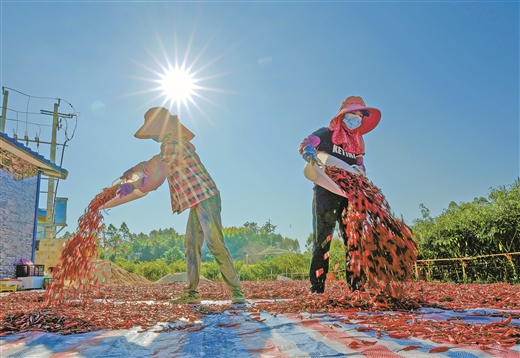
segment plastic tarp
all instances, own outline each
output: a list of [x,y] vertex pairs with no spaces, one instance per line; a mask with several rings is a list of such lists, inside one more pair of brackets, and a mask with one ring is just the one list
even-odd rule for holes
[[[461,346],[447,345],[453,348],[441,353],[427,353],[430,349],[442,345],[416,338],[402,339],[393,339],[384,334],[379,338],[375,338],[375,332],[367,331],[360,332],[356,330],[357,324],[345,324],[331,316],[322,314],[285,314],[273,315],[267,312],[247,312],[239,308],[235,310],[229,310],[219,314],[207,315],[193,329],[172,330],[155,333],[165,326],[173,327],[181,322],[172,322],[150,327],[144,333],[140,326],[118,331],[105,330],[73,335],[39,332],[29,332],[7,336],[0,339],[0,358],[47,357],[57,358],[76,357],[178,357],[182,358],[201,357],[234,357],[238,358],[259,357],[367,357],[375,358],[424,357],[454,357],[458,358],[487,357],[520,357],[520,344],[508,349],[498,347],[482,350],[475,345]],[[455,316],[463,318],[467,322],[483,324],[499,321],[501,318],[486,315],[480,316],[474,314],[489,314],[498,311],[485,309],[460,312],[424,309],[424,318],[443,320]],[[356,346],[350,344],[357,340],[376,342],[371,345]],[[405,352],[402,348],[413,345],[422,347]],[[511,323],[520,326],[520,319],[513,319]]]

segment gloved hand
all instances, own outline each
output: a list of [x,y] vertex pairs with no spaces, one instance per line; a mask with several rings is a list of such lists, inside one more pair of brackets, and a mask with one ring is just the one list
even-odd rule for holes
[[303,159],[308,162],[312,164],[317,164],[318,166],[322,166],[323,164],[319,158],[318,159],[316,149],[313,145],[309,145],[305,147],[304,148],[302,154]]
[[131,168],[129,169],[123,173],[123,175],[119,178],[125,180],[129,180],[131,179],[134,172],[133,168]]
[[123,197],[129,194],[135,190],[135,184],[132,182],[128,183],[125,183],[121,185],[119,191],[118,189],[118,194],[122,197]]

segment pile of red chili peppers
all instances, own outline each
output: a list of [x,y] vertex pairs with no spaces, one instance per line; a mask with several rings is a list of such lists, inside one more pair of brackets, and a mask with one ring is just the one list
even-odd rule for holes
[[[331,325],[331,329],[341,329],[374,332],[376,339],[386,336],[396,339],[414,337],[448,345],[453,348],[459,345],[476,345],[482,350],[506,349],[520,343],[520,326],[513,321],[520,318],[520,286],[501,283],[493,284],[466,284],[411,282],[401,283],[406,295],[400,299],[390,297],[375,286],[368,287],[363,291],[351,291],[345,281],[331,281],[322,295],[311,295],[308,291],[308,281],[291,281],[241,282],[249,305],[239,308],[247,310],[253,318],[259,312],[268,312],[273,315],[301,315],[303,320],[308,315],[327,314],[343,324],[352,325],[347,328]],[[176,305],[168,304],[168,299],[181,293],[184,283],[176,282],[167,284],[147,284],[120,286],[106,286],[96,285],[79,300],[65,300],[61,305],[47,306],[43,300],[44,293],[35,291],[15,292],[0,298],[0,337],[10,334],[32,331],[56,332],[62,334],[82,333],[102,329],[123,329],[140,326],[139,332],[151,331],[156,332],[184,329],[204,329],[194,323],[205,315],[234,310],[229,304]],[[231,296],[223,282],[201,282],[199,288],[203,300],[219,301],[230,300]],[[471,316],[494,316],[494,323],[470,323]],[[430,308],[431,312],[452,312],[443,319],[420,312],[418,308]],[[497,310],[493,313],[479,312],[485,308]],[[164,324],[163,329],[151,328],[158,324]],[[477,308],[476,312],[464,313],[468,310]],[[169,322],[185,322],[173,326]],[[74,287],[65,287],[65,291],[74,290]]]
[[67,291],[78,293],[85,291],[97,283],[95,275],[96,267],[95,259],[97,258],[99,242],[98,236],[101,232],[103,228],[103,218],[100,209],[103,205],[116,196],[119,186],[117,185],[105,189],[94,198],[90,203],[85,213],[78,220],[78,229],[73,235],[71,239],[65,244],[60,256],[59,261],[53,273],[53,280],[45,296],[45,302],[50,305],[55,305],[60,304],[63,298],[64,288],[67,285],[72,285],[77,291]]
[[393,297],[397,296],[396,285],[390,284],[394,281],[401,281],[413,279],[414,265],[417,259],[418,247],[411,234],[411,230],[403,221],[398,219],[392,214],[390,206],[381,191],[363,175],[354,174],[348,171],[332,166],[325,166],[325,173],[342,189],[349,200],[349,207],[343,214],[342,218],[348,239],[347,250],[350,256],[348,271],[359,277],[365,277],[369,281],[381,281],[387,284],[387,292]]

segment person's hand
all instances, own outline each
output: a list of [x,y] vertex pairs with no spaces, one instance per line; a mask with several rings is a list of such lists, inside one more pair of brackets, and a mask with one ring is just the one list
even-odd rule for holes
[[131,179],[133,174],[134,174],[133,168],[131,168],[129,169],[123,173],[123,174],[120,178],[120,179],[125,180],[129,180]]
[[125,183],[121,185],[118,191],[118,194],[122,197],[123,197],[129,194],[135,190],[135,186],[133,182],[129,182],[131,183]]
[[312,164],[316,164],[319,166],[323,166],[323,164],[319,158],[317,156],[317,152],[315,147],[311,145],[308,145],[303,149],[302,156],[304,160]]

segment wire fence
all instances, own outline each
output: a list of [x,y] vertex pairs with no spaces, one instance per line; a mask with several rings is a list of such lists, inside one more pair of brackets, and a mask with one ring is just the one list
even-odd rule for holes
[[519,283],[520,257],[520,252],[482,255],[471,257],[454,258],[432,259],[418,260],[416,264],[416,279],[420,280],[435,281],[448,281],[464,283],[485,283],[500,282]]
[[[415,267],[415,280],[465,283],[492,283],[497,282],[520,283],[520,252],[482,255],[472,257],[454,258],[429,259],[417,260]],[[251,277],[245,273],[239,273],[240,279],[244,281],[262,281],[283,280],[287,279],[296,280],[309,280],[309,272],[292,272],[288,270],[279,270],[273,269],[269,272]],[[345,280],[345,270],[335,270],[331,269],[327,275],[327,279],[332,280]]]
[[[240,281],[264,281],[287,280],[309,280],[309,272],[289,272],[286,270],[272,270],[268,273],[264,273],[261,275],[254,275],[254,277],[246,272],[240,272],[238,273]],[[221,280],[221,276],[219,274],[219,280]]]

